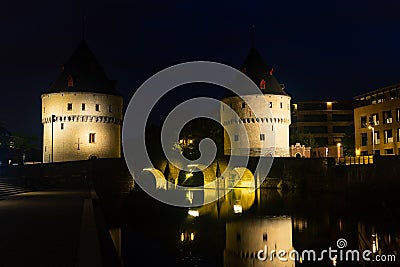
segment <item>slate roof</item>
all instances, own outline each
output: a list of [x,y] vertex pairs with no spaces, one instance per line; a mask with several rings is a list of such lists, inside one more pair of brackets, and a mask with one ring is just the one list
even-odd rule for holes
[[68,61],[63,65],[60,73],[54,82],[50,86],[46,93],[65,92],[89,92],[110,94],[115,95],[119,95],[116,89],[116,82],[112,80],[109,80],[103,68],[99,63],[93,53],[88,46],[88,45],[83,39]]

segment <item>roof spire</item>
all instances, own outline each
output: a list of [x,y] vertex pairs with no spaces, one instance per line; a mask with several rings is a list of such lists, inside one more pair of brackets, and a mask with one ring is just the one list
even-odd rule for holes
[[251,30],[251,48],[255,48],[255,26],[253,23]]
[[82,41],[85,41],[85,37],[86,25],[86,18],[85,13],[83,13],[82,20]]

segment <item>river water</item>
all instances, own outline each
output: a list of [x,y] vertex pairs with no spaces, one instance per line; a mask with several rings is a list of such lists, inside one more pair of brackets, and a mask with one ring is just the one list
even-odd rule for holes
[[284,192],[274,189],[257,189],[237,188],[213,203],[190,209],[171,206],[157,201],[138,189],[123,196],[121,201],[120,252],[124,266],[213,266],[217,267],[256,266],[400,266],[398,255],[400,251],[400,232],[398,198],[396,194],[375,193],[371,191],[338,193],[321,191],[317,192]]

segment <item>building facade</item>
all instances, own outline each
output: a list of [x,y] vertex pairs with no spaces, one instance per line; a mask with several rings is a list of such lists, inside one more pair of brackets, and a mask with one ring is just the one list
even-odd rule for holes
[[355,138],[356,154],[361,155],[400,155],[400,84],[396,84],[394,85],[383,88],[355,97],[356,107],[354,111],[355,133]]
[[[221,107],[221,120],[224,126],[224,154],[229,155],[242,155],[278,157],[289,157],[289,138],[290,112],[290,102],[291,98],[284,90],[282,85],[278,83],[273,74],[273,70],[266,65],[258,51],[252,47],[241,69],[260,89],[262,95],[228,96],[221,101],[236,112],[240,119],[238,120],[232,118],[224,111],[224,107]],[[246,132],[241,134],[239,130],[239,124],[244,126]],[[228,135],[228,131],[236,134],[231,141]],[[256,114],[267,114],[262,117],[256,117]],[[256,110],[252,110],[250,106],[255,107]],[[268,106],[264,106],[266,102]],[[269,112],[264,112],[268,109]]]
[[115,82],[108,79],[104,71],[89,48],[85,41],[82,41],[67,63],[62,66],[61,73],[46,92],[42,94],[43,154],[43,163],[83,160],[94,158],[121,158],[121,126],[123,118],[122,111],[123,102],[122,98],[115,89]]
[[[336,145],[341,145],[346,134],[351,135],[353,134],[353,105],[352,101],[342,101],[322,100],[320,101],[303,101],[292,105],[292,123],[290,127],[291,136],[295,139],[299,135],[304,135],[311,136],[315,141],[317,146],[331,148],[332,152],[336,152]],[[295,144],[296,140],[293,141]]]

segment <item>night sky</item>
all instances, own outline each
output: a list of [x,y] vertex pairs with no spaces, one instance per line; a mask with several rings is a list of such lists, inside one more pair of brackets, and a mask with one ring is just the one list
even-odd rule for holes
[[209,60],[223,63],[239,68],[251,47],[251,27],[255,24],[255,45],[269,66],[274,67],[274,73],[279,82],[283,83],[294,101],[314,99],[351,99],[356,95],[395,83],[400,82],[400,1],[231,1],[196,1],[184,0],[152,1],[87,1],[83,4],[78,1],[58,1],[4,0],[1,7],[0,26],[1,37],[0,50],[1,92],[0,101],[0,122],[4,122],[10,131],[40,137],[42,133],[40,95],[56,77],[60,70],[61,64],[66,62],[80,41],[82,34],[82,15],[87,15],[86,40],[109,77],[118,81],[118,90],[124,97],[126,104],[138,86],[157,71],[177,63],[196,60]]

